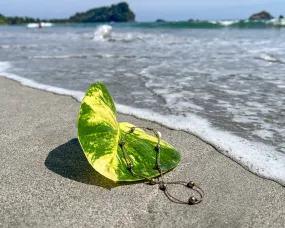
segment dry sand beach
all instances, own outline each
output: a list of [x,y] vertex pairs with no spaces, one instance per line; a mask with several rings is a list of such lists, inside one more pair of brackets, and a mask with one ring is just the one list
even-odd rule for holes
[[[119,114],[117,120],[130,122],[137,125],[152,126],[159,130],[162,134],[163,139],[173,145],[181,152],[182,157],[180,165],[165,176],[167,180],[192,180],[200,184],[206,194],[203,203],[193,206],[181,205],[170,202],[157,187],[144,184],[117,185],[101,176],[93,170],[86,160],[78,142],[76,125],[79,103],[70,97],[55,94],[22,86],[17,82],[0,77],[0,114],[1,130],[0,137],[1,141],[0,164],[0,227],[178,227],[281,227],[285,227],[285,188],[275,182],[263,179],[249,172],[196,137],[184,132],[169,129],[154,123]],[[180,195],[180,189],[175,188],[174,192]]]

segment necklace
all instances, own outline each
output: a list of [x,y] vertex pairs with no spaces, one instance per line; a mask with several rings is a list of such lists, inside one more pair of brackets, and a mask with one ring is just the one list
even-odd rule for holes
[[[188,182],[181,181],[169,182],[165,182],[163,179],[163,173],[161,169],[160,160],[160,156],[161,150],[160,148],[161,134],[160,132],[148,127],[131,127],[129,131],[124,134],[121,138],[119,144],[122,150],[127,166],[127,168],[131,174],[135,177],[139,177],[143,179],[149,183],[151,185],[158,185],[160,190],[163,191],[167,198],[173,202],[183,204],[187,204],[191,205],[200,203],[203,200],[204,194],[203,190],[197,185],[192,181]],[[154,180],[153,178],[149,178],[135,172],[134,171],[134,165],[132,161],[125,148],[126,141],[125,140],[125,136],[129,134],[131,134],[135,132],[136,128],[139,128],[147,130],[153,132],[157,139],[157,143],[154,148],[154,149],[156,153],[156,161],[155,168],[159,173],[158,179]],[[181,200],[171,195],[168,190],[167,185],[171,185],[169,184],[180,185],[195,191],[199,196],[198,198],[193,196],[189,196],[191,197],[186,201]]]

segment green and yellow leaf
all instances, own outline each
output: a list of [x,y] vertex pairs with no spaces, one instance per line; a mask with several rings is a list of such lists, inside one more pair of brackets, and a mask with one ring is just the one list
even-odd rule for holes
[[[132,175],[128,169],[122,150],[119,144],[121,137],[134,126],[129,123],[118,123],[116,119],[116,110],[115,105],[107,89],[103,83],[97,82],[90,87],[82,101],[78,116],[78,138],[82,148],[89,162],[95,170],[104,176],[114,181],[135,181],[143,179]],[[150,178],[160,175],[155,168],[156,160],[156,153],[154,149],[158,139],[142,130],[137,128],[133,133],[125,135],[125,149],[131,159],[134,166],[134,172]],[[176,167],[180,160],[180,154],[170,145],[165,142],[161,141],[161,151],[160,162],[162,171],[166,172]]]

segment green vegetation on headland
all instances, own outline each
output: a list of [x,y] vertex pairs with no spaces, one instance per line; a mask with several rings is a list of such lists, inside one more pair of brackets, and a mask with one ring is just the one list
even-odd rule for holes
[[[42,22],[59,23],[81,23],[104,22],[135,22],[135,16],[134,12],[130,9],[128,4],[125,2],[120,2],[120,3],[112,5],[108,7],[107,6],[96,8],[91,9],[85,12],[78,12],[72,16],[68,18],[64,19],[56,19],[42,20],[38,18],[24,17],[6,17],[0,13],[0,24],[13,24],[11,25],[17,24],[38,23]],[[252,15],[248,18],[250,22],[261,22],[265,20],[270,20],[274,18],[271,14],[266,11],[262,11]],[[212,23],[208,21],[195,20],[191,18],[187,21],[192,24],[196,24],[201,27],[201,23],[208,24],[210,23],[212,27],[220,27],[219,23]],[[248,20],[239,20],[239,27],[247,27]],[[154,21],[158,23],[163,22],[168,22],[165,20],[160,18]],[[279,17],[279,21],[285,18],[281,15]]]
[[[251,15],[248,19],[251,21],[255,21],[268,20],[274,19],[274,18],[271,14],[266,11],[262,11]],[[196,20],[192,18],[191,18],[187,21],[190,22],[201,22],[200,20]],[[281,14],[279,17],[279,20],[284,19],[284,18]],[[240,20],[240,22],[244,22],[246,20]]]
[[85,12],[77,13],[69,18],[67,19],[56,19],[44,20],[36,19],[28,17],[6,17],[0,13],[0,24],[19,24],[34,23],[38,23],[42,21],[46,22],[57,23],[74,23],[109,22],[135,22],[135,14],[131,10],[126,2],[122,2],[120,3],[111,5],[110,7],[106,7],[94,8],[89,10]]
[[5,24],[6,19],[1,13],[0,16],[0,24]]
[[[274,18],[269,12],[265,11],[262,11],[251,15],[248,19],[251,21],[255,21],[268,20],[274,19]],[[191,18],[187,21],[190,22],[202,22],[199,20],[195,20]],[[279,20],[284,19],[284,18],[281,14],[279,17]],[[240,20],[241,23],[245,21],[246,20]]]
[[36,19],[28,17],[5,17],[4,15],[0,14],[0,24],[17,24],[34,23],[38,23],[42,21],[38,18]]
[[69,19],[70,22],[112,22],[110,21],[117,22],[134,22],[135,20],[135,15],[129,8],[128,4],[124,2],[123,2],[116,5],[111,5],[111,7],[107,7],[95,8],[82,13],[76,13],[73,17],[72,15]]

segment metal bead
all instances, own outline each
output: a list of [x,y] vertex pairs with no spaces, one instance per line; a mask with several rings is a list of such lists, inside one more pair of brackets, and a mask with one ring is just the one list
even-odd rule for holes
[[192,181],[191,181],[187,183],[187,187],[189,188],[193,188],[195,185],[196,184]]
[[159,185],[159,189],[163,191],[167,190],[166,189],[166,187],[164,183],[160,182]]
[[197,198],[196,198],[192,196],[192,197],[189,198],[188,204],[193,205],[191,204],[196,204],[198,202]]
[[159,138],[161,138],[162,134],[161,136],[161,132],[157,131],[156,137],[157,136]]
[[128,132],[133,133],[134,132],[136,127],[131,127],[130,131]]
[[154,149],[155,149],[155,150],[157,153],[160,149],[160,145],[156,145]]
[[132,170],[134,166],[132,165],[134,164],[129,164],[128,167],[129,170]]

